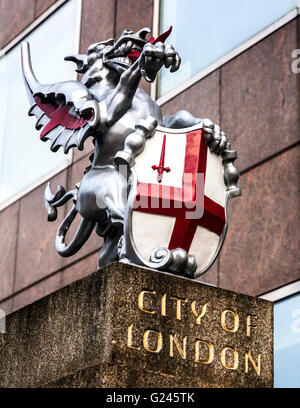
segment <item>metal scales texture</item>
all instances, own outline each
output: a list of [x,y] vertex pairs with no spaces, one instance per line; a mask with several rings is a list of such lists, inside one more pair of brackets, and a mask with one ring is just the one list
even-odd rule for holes
[[[65,60],[77,63],[77,72],[82,73],[81,81],[68,81],[47,85],[40,84],[32,71],[29,43],[22,43],[22,65],[25,84],[31,106],[28,114],[36,117],[36,129],[41,130],[41,141],[50,141],[50,149],[54,152],[61,148],[67,153],[72,148],[83,149],[85,140],[91,137],[96,148],[90,159],[92,164],[84,170],[82,180],[68,193],[61,185],[53,195],[48,182],[44,197],[49,221],[56,221],[58,208],[73,199],[73,206],[59,227],[56,236],[56,250],[62,256],[72,256],[85,244],[94,229],[105,240],[98,257],[98,269],[116,260],[133,263],[193,278],[205,273],[215,260],[223,244],[227,229],[227,199],[242,194],[237,185],[239,174],[234,164],[237,155],[228,142],[226,134],[209,119],[196,118],[189,112],[182,110],[168,117],[163,117],[159,107],[138,85],[143,76],[149,83],[154,81],[160,69],[166,68],[175,73],[180,67],[180,56],[171,45],[163,44],[171,32],[171,28],[156,39],[146,37],[151,30],[144,28],[135,33],[131,30],[125,30],[117,41],[110,39],[92,44],[85,54],[67,56]],[[82,217],[79,226],[69,245],[64,241],[75,216]]]

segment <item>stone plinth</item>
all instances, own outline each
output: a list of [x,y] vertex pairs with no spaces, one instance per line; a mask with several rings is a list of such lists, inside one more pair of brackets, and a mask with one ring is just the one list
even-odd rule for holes
[[260,299],[239,294],[168,274],[121,263],[114,263],[100,271],[70,285],[18,311],[7,317],[7,332],[0,335],[0,387],[248,387],[273,387],[273,312],[272,303]]

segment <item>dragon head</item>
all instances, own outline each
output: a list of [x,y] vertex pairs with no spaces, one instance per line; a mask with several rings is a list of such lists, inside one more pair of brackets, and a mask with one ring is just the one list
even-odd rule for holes
[[103,64],[109,68],[111,68],[120,73],[121,73],[132,65],[139,57],[144,46],[148,41],[145,36],[150,32],[150,28],[144,28],[135,33],[131,30],[127,29],[123,31],[118,41],[114,42],[107,46],[102,43],[99,43],[100,47],[100,53],[102,53]]
[[134,63],[139,57],[145,44],[149,42],[154,44],[157,42],[164,42],[166,38],[171,34],[172,27],[162,34],[156,39],[152,37],[148,39],[146,37],[150,30],[149,28],[145,27],[138,31],[136,33],[129,29],[124,30],[118,40],[116,42],[113,38],[90,45],[86,54],[73,55],[65,57],[65,60],[74,62],[78,65],[76,71],[83,74],[89,70],[95,63],[100,61],[103,66],[113,70],[120,75]]

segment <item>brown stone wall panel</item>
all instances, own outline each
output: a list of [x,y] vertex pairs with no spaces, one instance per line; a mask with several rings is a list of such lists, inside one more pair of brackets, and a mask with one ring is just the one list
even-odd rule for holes
[[84,258],[84,259],[73,264],[68,267],[61,272],[62,276],[62,286],[67,285],[75,281],[83,278],[89,275],[97,270],[97,265],[98,251],[92,254]]
[[202,276],[201,276],[196,280],[200,282],[217,286],[218,282],[218,264],[219,260],[217,259],[210,269]]
[[35,5],[35,0],[0,0],[0,48],[7,44],[27,26],[34,21]]
[[5,298],[10,295],[13,291],[13,285],[15,266],[15,260],[16,246],[18,230],[18,223],[19,201],[0,212],[0,277],[1,281],[0,288],[0,300]]
[[61,273],[57,273],[29,288],[21,292],[13,297],[13,302],[12,311],[15,311],[36,301],[61,288],[62,286]]
[[220,267],[220,287],[253,295],[257,295],[271,290],[300,278],[299,248],[300,240],[299,215],[299,192],[300,180],[299,171],[300,147],[298,146],[265,163],[242,176],[239,184],[242,188],[243,196],[231,200],[229,206],[229,232],[221,254]]
[[296,21],[294,20],[227,64],[222,69],[222,97],[221,101],[222,121],[222,127],[227,133],[233,146],[239,153],[238,168],[242,170],[291,145],[299,139],[300,130],[299,125],[299,90],[297,91],[297,76],[291,70],[291,51],[297,47],[296,38]]
[[[17,291],[61,268],[63,264],[63,258],[56,253],[55,246],[55,236],[58,228],[64,217],[65,207],[58,208],[58,219],[54,222],[47,222],[47,212],[44,205],[43,199],[46,182],[39,187],[21,199],[19,234],[17,254],[16,279],[15,290]],[[67,183],[67,169],[51,180],[52,192],[56,191],[57,184],[60,184],[65,187]]]
[[80,48],[81,52],[86,52],[89,45],[96,42],[100,41],[105,40],[114,36],[114,27],[115,5],[115,0],[83,0],[82,12],[81,27],[81,33]]
[[150,95],[150,91],[151,87],[150,83],[148,82],[143,78],[142,77],[140,84],[139,83],[139,88],[140,88],[149,95]]
[[117,3],[116,26],[116,37],[118,38],[122,32],[126,29],[130,29],[136,31],[144,27],[148,27],[152,30],[153,1],[154,0],[141,0],[138,2],[135,0],[118,0]]
[[83,157],[87,157],[87,158],[91,155],[94,150],[93,138],[91,137],[90,137],[85,141],[84,146],[84,150],[81,151],[76,148],[73,149],[73,163],[83,158]]
[[[74,255],[70,257],[63,258],[63,265],[65,266],[78,260],[94,252],[98,249],[100,249],[103,244],[103,239],[96,234],[95,229],[88,240],[78,252]],[[73,164],[69,169],[68,176],[68,189],[74,189],[76,183],[80,182],[84,174],[84,169],[91,164],[87,156]],[[81,217],[78,213],[70,228],[67,235],[66,240],[67,244],[72,239],[79,225]],[[67,206],[67,210],[69,211],[73,203],[69,202]],[[96,269],[96,263],[95,266]]]
[[300,18],[298,15],[297,20],[297,33],[296,31],[297,39],[297,45],[298,49],[300,46]]
[[220,123],[220,118],[219,105],[220,95],[219,78],[220,72],[216,71],[205,78],[171,100],[162,106],[162,112],[164,116],[172,115],[178,111],[184,109],[190,111],[195,116],[201,118],[211,118],[215,123]]
[[35,13],[35,17],[37,17],[40,15],[56,2],[58,0],[36,0]]

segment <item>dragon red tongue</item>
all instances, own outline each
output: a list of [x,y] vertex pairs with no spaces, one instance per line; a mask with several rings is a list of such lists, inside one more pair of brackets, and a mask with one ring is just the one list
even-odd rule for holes
[[140,51],[136,50],[132,50],[128,53],[127,53],[126,57],[127,57],[132,61],[134,62],[135,61],[139,58],[140,54],[141,54]]

